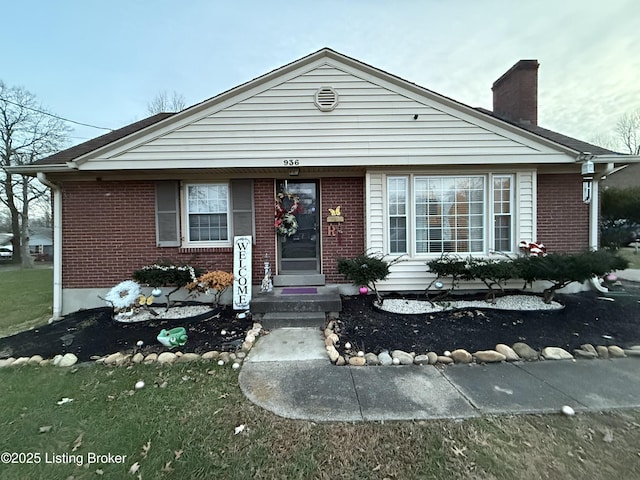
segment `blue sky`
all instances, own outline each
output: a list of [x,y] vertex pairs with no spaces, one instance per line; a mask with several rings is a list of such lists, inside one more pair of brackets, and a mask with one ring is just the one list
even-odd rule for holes
[[[43,106],[62,117],[115,129],[147,116],[146,105],[160,90],[182,93],[190,106],[326,46],[474,107],[492,108],[491,84],[520,58],[539,60],[539,125],[585,140],[610,132],[621,114],[640,108],[640,7],[636,0],[542,0],[525,2],[505,0],[330,0],[320,1],[94,0],[25,0],[3,3],[0,41],[3,45],[0,78],[7,86],[22,86],[37,96]],[[97,136],[105,131],[73,126],[72,144]]]

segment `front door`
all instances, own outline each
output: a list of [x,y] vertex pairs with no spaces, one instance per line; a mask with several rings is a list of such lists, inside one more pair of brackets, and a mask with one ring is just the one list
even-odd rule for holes
[[280,200],[281,207],[284,215],[291,213],[295,218],[295,222],[287,222],[287,230],[278,233],[279,266],[279,274],[320,273],[320,246],[318,186],[318,181],[312,180],[282,180],[277,182],[277,190]]

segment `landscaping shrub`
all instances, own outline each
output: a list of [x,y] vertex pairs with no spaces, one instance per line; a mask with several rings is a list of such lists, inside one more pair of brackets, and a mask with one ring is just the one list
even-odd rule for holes
[[[445,297],[455,289],[458,285],[460,280],[472,280],[468,267],[468,261],[456,255],[444,253],[440,258],[427,262],[428,270],[436,274],[436,278],[426,287],[425,291],[427,295],[431,287],[438,284],[442,278],[450,278],[451,282],[448,289],[441,291],[436,295],[435,300]],[[437,287],[442,288],[442,284]]]
[[450,292],[458,286],[459,281],[481,280],[489,290],[488,298],[495,299],[495,286],[502,293],[507,280],[521,279],[528,283],[538,280],[550,281],[552,285],[543,291],[545,303],[551,302],[556,291],[573,282],[583,282],[595,277],[601,277],[612,271],[628,268],[628,261],[613,251],[604,249],[576,254],[555,253],[538,255],[524,255],[504,260],[476,258],[470,256],[466,259],[453,255],[444,255],[427,263],[429,271],[436,274],[436,279],[429,284],[427,292],[435,282],[444,277],[451,278],[451,287],[446,293]]
[[390,266],[399,261],[400,256],[390,262],[385,260],[383,255],[373,255],[365,253],[351,259],[338,259],[338,272],[346,277],[346,278],[357,286],[365,286],[374,291],[379,303],[383,301],[376,287],[376,282],[386,279],[390,273]]
[[133,279],[140,283],[154,288],[163,287],[173,287],[175,288],[165,295],[167,302],[167,309],[171,304],[170,296],[190,283],[196,281],[197,277],[203,273],[201,269],[188,265],[176,265],[169,261],[161,261],[155,264],[142,267],[142,269],[134,271],[133,275]]
[[614,252],[605,249],[596,251],[589,251],[576,254],[553,253],[543,256],[516,257],[513,261],[520,277],[528,283],[538,280],[550,281],[552,285],[543,291],[544,301],[550,304],[556,291],[574,282],[584,282],[594,277],[600,277],[614,270],[621,270],[628,267],[628,261]]
[[510,280],[519,278],[519,273],[517,265],[510,259],[505,260],[491,259],[481,259],[470,257],[468,263],[467,269],[469,278],[481,280],[489,290],[487,299],[495,300],[495,292],[494,287],[497,287],[501,293],[504,293],[504,285]]
[[233,285],[234,278],[233,274],[222,271],[211,271],[200,276],[193,282],[191,282],[184,287],[191,292],[200,293],[212,293],[214,297],[214,305],[218,306],[222,295],[229,287]]

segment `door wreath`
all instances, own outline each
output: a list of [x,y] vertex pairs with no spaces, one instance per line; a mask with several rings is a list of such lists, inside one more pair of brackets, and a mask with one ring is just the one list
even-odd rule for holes
[[[275,223],[274,225],[278,234],[289,237],[297,232],[298,224],[295,214],[300,212],[301,208],[298,196],[292,193],[287,193],[281,192],[276,195],[275,210]],[[285,198],[292,202],[290,208],[285,208],[283,202]]]

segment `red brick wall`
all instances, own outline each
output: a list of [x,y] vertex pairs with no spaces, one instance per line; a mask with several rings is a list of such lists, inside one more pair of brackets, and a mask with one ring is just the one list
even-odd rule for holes
[[[343,177],[338,178],[321,178],[321,195],[322,257],[323,270],[327,283],[343,283],[347,282],[343,276],[337,273],[337,261],[339,257],[349,258],[363,253],[365,249],[365,224],[364,201],[364,177]],[[340,226],[342,233],[333,237],[327,236],[327,225],[326,218],[329,214],[328,208],[334,208],[340,205],[345,221]]]
[[537,176],[537,239],[533,239],[545,244],[549,252],[562,252],[573,253],[589,249],[589,205],[582,203],[582,181],[579,173],[571,174],[543,174]]
[[264,276],[264,259],[265,253],[268,253],[272,274],[275,275],[277,258],[276,255],[276,237],[274,224],[275,218],[275,181],[272,179],[256,179],[254,182],[254,195],[256,239],[253,249],[253,284],[260,284],[261,280]]
[[180,263],[189,263],[207,270],[218,270],[232,271],[232,248],[184,252],[176,247],[156,247],[155,224],[155,184],[151,181],[130,181],[106,182],[64,182],[63,187],[63,253],[63,287],[68,288],[85,288],[110,287],[132,276],[133,271],[164,258]]
[[[108,288],[123,280],[131,278],[133,271],[164,258],[177,263],[188,263],[206,270],[219,270],[232,271],[232,248],[210,248],[184,250],[177,247],[157,247],[155,232],[155,185],[153,181],[105,182],[64,182],[63,190],[63,288]],[[323,269],[328,282],[345,282],[344,278],[337,274],[337,258],[355,256],[364,251],[364,178],[325,179],[321,180]],[[275,184],[273,179],[255,179],[254,185],[255,221],[256,240],[253,249],[253,284],[259,284],[264,274],[264,255],[268,252],[274,273],[276,258],[276,238],[273,224]],[[329,207],[334,208],[340,204],[346,217],[341,236],[326,237],[326,218]]]

